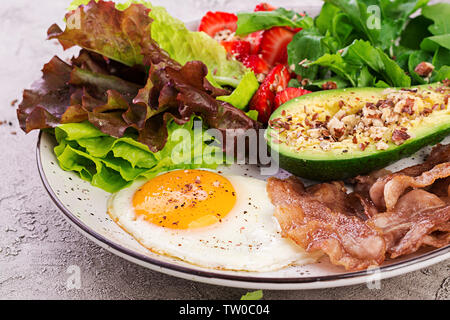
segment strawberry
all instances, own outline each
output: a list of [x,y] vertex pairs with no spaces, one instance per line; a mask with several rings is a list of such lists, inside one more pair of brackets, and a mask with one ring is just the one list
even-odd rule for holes
[[266,87],[260,86],[260,87],[253,97],[250,103],[250,110],[254,110],[258,111],[258,121],[262,123],[267,123],[269,120],[272,113],[273,106],[275,97],[275,94]]
[[287,29],[288,29],[296,34],[297,33],[303,30],[303,28],[299,28],[287,27]]
[[275,27],[271,29],[266,31],[265,30],[261,43],[261,51],[262,57],[266,60],[269,65],[275,65],[276,63],[287,64],[288,55],[287,52],[287,46],[292,40],[295,34],[295,33],[285,28],[281,27]]
[[267,3],[261,3],[256,6],[254,10],[255,12],[264,11],[273,11],[277,9],[277,8]]
[[301,88],[288,88],[278,93],[275,98],[275,110],[285,103],[295,98],[311,93],[312,92]]
[[209,11],[202,19],[199,27],[199,31],[203,31],[212,37],[217,37],[220,32],[229,32],[230,35],[236,31],[237,27],[237,19],[238,21],[237,15],[229,13],[223,12],[213,12]]
[[251,53],[251,46],[250,42],[241,40],[234,40],[232,41],[223,41],[221,42],[222,46],[224,46],[227,52],[234,56],[237,60],[241,61]]
[[252,99],[250,103],[250,109],[258,111],[259,115],[258,120],[263,123],[267,123],[274,109],[275,97],[277,93],[282,91],[287,88],[287,86],[290,80],[290,75],[288,70],[286,66],[280,64],[273,68],[270,72]]
[[250,42],[251,46],[251,54],[255,54],[255,55],[260,53],[260,49],[263,33],[264,35],[264,31],[257,31],[246,36],[245,39],[246,41]]
[[265,84],[266,83],[270,85],[270,89],[275,93],[279,92],[287,88],[288,84],[291,79],[289,70],[288,69],[285,65],[279,64],[273,68],[268,75],[265,80]]
[[268,73],[270,69],[268,64],[262,58],[257,55],[250,55],[245,57],[241,60],[244,65],[248,68],[253,70],[256,74],[266,74]]

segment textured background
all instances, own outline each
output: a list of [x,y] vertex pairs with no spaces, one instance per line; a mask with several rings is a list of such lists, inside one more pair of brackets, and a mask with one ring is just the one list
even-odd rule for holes
[[[12,102],[20,98],[22,89],[30,86],[32,81],[40,77],[40,68],[55,54],[61,54],[59,47],[52,42],[45,41],[47,28],[54,22],[61,23],[68,2],[64,0],[2,0],[0,15],[0,131],[0,299],[227,299],[239,299],[246,290],[217,287],[174,278],[139,267],[113,255],[87,240],[66,222],[45,192],[38,175],[35,158],[36,132],[25,136],[18,127]],[[343,288],[309,291],[277,292],[265,291],[265,299],[450,299],[450,260],[433,267],[383,282],[380,290],[369,290],[365,285]],[[166,1],[160,0],[153,3],[166,6],[171,13],[185,21],[197,19],[208,10],[226,10],[233,11],[253,8],[258,1],[226,0],[200,0]],[[81,271],[81,290],[68,290],[66,285],[69,275],[66,270],[72,265],[79,266]],[[276,5],[288,4],[304,5],[305,10],[321,1],[285,1],[271,1]]]

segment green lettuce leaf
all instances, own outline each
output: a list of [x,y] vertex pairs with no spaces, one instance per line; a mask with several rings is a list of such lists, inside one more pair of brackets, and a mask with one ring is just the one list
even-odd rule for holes
[[235,107],[241,110],[246,110],[249,103],[253,96],[259,88],[259,83],[255,75],[252,71],[248,71],[244,76],[238,87],[234,90],[232,94],[228,96],[223,96],[217,97],[217,99],[229,103]]
[[282,8],[278,8],[277,10],[271,11],[264,11],[248,13],[237,13],[238,18],[236,34],[239,35],[246,35],[257,31],[269,29],[273,27],[287,27],[307,29],[313,27],[313,19],[306,15],[301,15],[293,11]]
[[[136,4],[140,4],[150,9],[149,16],[154,20],[151,24],[151,34],[154,41],[176,61],[182,65],[190,61],[200,60],[207,66],[210,71],[207,77],[210,82],[215,85],[225,85],[237,87],[239,83],[246,71],[245,66],[237,60],[229,58],[225,49],[215,40],[205,33],[191,31],[186,28],[183,22],[171,16],[164,7],[154,6],[147,1],[132,0],[121,4],[116,4],[116,8],[123,11]],[[89,0],[75,0],[68,9],[75,10],[80,5],[88,4]]]
[[241,297],[241,300],[250,300],[248,301],[255,300],[261,300],[263,297],[263,291],[261,290],[257,290],[259,291],[250,292],[245,295]]
[[[205,133],[205,129],[199,130],[193,130],[196,117],[192,117],[186,124],[178,125],[173,119],[166,124],[169,135],[168,142],[162,150],[156,153],[151,152],[147,146],[136,141],[136,137],[130,134],[119,139],[114,138],[104,134],[88,122],[65,124],[55,127],[55,136],[58,143],[54,151],[62,170],[77,172],[81,178],[106,191],[112,193],[116,192],[128,186],[135,180],[139,178],[150,179],[163,172],[179,169],[209,168],[214,169],[221,163],[220,159],[212,163],[204,163],[205,151],[213,153],[221,149],[212,143],[213,138]],[[191,134],[191,139],[186,139],[182,145],[176,133],[180,129],[184,129]],[[175,152],[177,148],[183,152]]]

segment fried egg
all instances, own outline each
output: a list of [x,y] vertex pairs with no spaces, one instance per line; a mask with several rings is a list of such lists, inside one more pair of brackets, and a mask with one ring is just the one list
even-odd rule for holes
[[149,181],[140,181],[112,196],[108,204],[108,212],[115,222],[131,235],[143,246],[155,253],[179,259],[201,267],[223,270],[262,272],[274,271],[288,266],[314,263],[320,257],[305,252],[288,239],[282,238],[280,227],[273,215],[274,209],[266,194],[266,182],[252,178],[242,176],[222,175],[208,170],[179,170],[162,174]]

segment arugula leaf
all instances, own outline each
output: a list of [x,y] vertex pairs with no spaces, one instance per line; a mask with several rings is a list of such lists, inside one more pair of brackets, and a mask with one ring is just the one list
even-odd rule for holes
[[[409,21],[405,29],[401,35],[400,45],[406,48],[416,50],[420,49],[420,45],[423,40],[424,39],[432,35],[428,28],[433,22],[432,20],[428,19],[422,15],[421,15]],[[399,55],[396,53],[397,57]]]
[[422,62],[430,62],[431,64],[432,56],[430,53],[423,51],[418,50],[418,51],[413,52],[409,57],[408,64],[408,69],[410,74],[414,81],[418,84],[425,84],[429,82],[419,75],[414,71],[417,66]]
[[240,300],[261,300],[263,297],[263,291],[261,290],[257,290],[259,291],[250,292],[243,296],[242,296]]
[[301,28],[308,29],[313,26],[313,19],[307,15],[303,16],[293,11],[282,8],[279,8],[273,11],[264,11],[249,13],[238,13],[238,18],[236,34],[239,35],[246,35],[257,31],[269,29],[276,26],[283,27]]
[[288,53],[288,64],[295,67],[295,72],[304,78],[313,80],[316,79],[319,69],[319,67],[315,65],[311,66],[306,66],[299,63],[305,60],[314,61],[326,53],[332,52],[331,51],[326,44],[326,36],[321,35],[318,29],[312,28],[313,29],[304,30],[296,34],[293,39],[288,45],[287,49]]
[[450,49],[450,34],[442,34],[444,35],[440,35],[429,37],[423,40],[421,44],[421,48],[426,51],[432,52],[436,50],[441,46],[445,48]]
[[423,8],[422,12],[423,16],[433,21],[435,23],[428,28],[433,35],[437,35],[450,34],[450,4],[446,3],[436,3],[438,4],[431,5]]
[[392,1],[388,0],[324,0],[340,8],[349,18],[361,38],[370,41],[371,44],[384,50],[391,50],[395,45],[395,41],[399,38],[407,23],[409,16],[427,4],[429,0],[396,0]]
[[350,82],[351,86],[355,87],[357,86],[356,77],[356,73],[359,68],[348,64],[343,58],[340,54],[329,54],[327,53],[313,62],[306,65],[309,66],[320,66],[328,68],[342,78],[346,79]]
[[[305,87],[309,90],[322,90],[322,86],[326,83],[329,82],[333,82],[337,85],[337,89],[340,89],[348,87],[348,81],[347,81],[342,78],[338,76],[333,76],[333,77],[317,80],[311,82],[306,86]],[[294,79],[296,81],[297,81],[298,86],[292,85],[289,86],[297,87],[301,87],[300,83],[298,83],[298,81]]]
[[315,24],[321,34],[330,36],[334,38],[338,43],[338,49],[342,48],[351,43],[353,39],[357,36],[353,34],[354,28],[348,16],[339,8],[330,3],[325,2],[319,15],[315,20]]
[[450,66],[444,66],[436,72],[431,81],[434,82],[443,81],[447,79],[450,79]]
[[400,67],[396,62],[391,59],[379,48],[375,48],[368,41],[356,40],[342,52],[342,56],[339,54],[326,54],[309,65],[319,65],[328,68],[341,77],[349,81],[353,87],[359,87],[366,86],[374,82],[374,77],[370,75],[369,71],[366,67],[381,76],[385,83],[395,87],[410,87],[411,80]]

